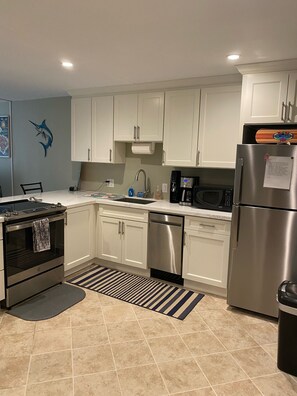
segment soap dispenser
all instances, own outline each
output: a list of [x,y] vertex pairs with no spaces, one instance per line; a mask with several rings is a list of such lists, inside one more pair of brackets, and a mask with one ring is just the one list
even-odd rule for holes
[[134,195],[134,190],[132,186],[128,189],[128,195],[129,197],[133,197]]
[[158,184],[154,194],[154,198],[157,200],[161,200],[162,198],[162,193]]

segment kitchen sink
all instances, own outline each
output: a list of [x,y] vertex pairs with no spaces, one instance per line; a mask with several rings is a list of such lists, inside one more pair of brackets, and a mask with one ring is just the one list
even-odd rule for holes
[[124,197],[126,198],[116,199],[117,202],[123,202],[139,204],[149,204],[155,202],[154,200],[144,199],[140,198]]

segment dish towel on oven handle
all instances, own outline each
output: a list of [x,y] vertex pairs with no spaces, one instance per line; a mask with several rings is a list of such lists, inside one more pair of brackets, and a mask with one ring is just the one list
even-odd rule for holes
[[50,231],[49,220],[48,218],[44,218],[39,220],[33,221],[32,227],[33,237],[33,249],[34,253],[50,250]]

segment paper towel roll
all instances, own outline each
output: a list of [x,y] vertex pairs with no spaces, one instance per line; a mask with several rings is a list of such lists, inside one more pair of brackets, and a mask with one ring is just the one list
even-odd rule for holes
[[134,154],[154,154],[155,148],[155,143],[153,142],[149,142],[151,143],[132,143],[132,147],[131,147],[133,155]]

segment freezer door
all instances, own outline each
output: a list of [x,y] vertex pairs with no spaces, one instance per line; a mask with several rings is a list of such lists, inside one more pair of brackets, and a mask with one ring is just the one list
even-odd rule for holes
[[[297,210],[297,145],[292,145],[253,144],[249,145],[237,145],[237,156],[235,178],[234,203],[239,204],[289,209]],[[267,156],[276,156],[293,158],[293,169],[290,190],[263,187],[266,163]]]
[[280,283],[284,280],[289,280],[297,282],[297,212],[253,207],[242,207],[234,206],[231,227],[231,240],[229,266],[227,302],[231,305],[275,317],[278,317],[278,308],[276,300],[276,294]]

